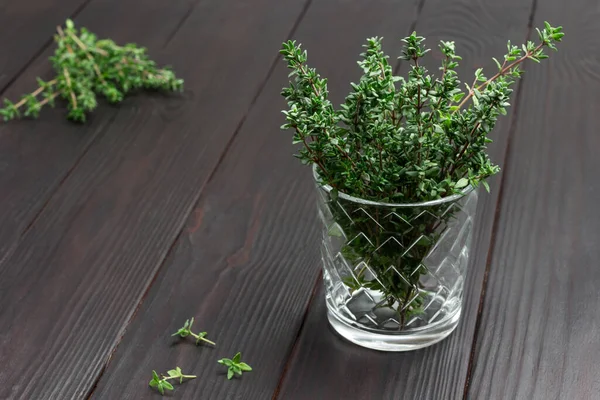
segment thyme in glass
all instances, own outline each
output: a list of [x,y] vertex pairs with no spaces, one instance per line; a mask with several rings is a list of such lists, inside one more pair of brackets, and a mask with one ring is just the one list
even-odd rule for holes
[[341,248],[341,254],[355,269],[352,276],[341,277],[351,292],[364,288],[376,291],[383,300],[379,306],[396,310],[400,329],[423,310],[425,291],[420,277],[429,272],[422,262],[439,239],[445,225],[455,214],[447,204],[431,207],[398,207],[385,210],[349,201],[338,193],[382,203],[421,203],[463,193],[481,183],[489,190],[486,179],[500,170],[487,155],[488,136],[500,115],[506,115],[513,84],[523,75],[521,64],[527,60],[538,62],[547,58],[546,48],[554,50],[563,37],[562,28],[545,23],[543,30],[538,30],[539,42],[529,41],[518,48],[509,42],[502,62],[494,59],[497,69],[489,78],[478,68],[472,81],[463,91],[456,70],[461,57],[456,54],[454,41],[440,41],[439,48],[443,56],[439,76],[432,75],[422,64],[422,59],[430,50],[424,46],[424,38],[414,33],[405,39],[401,59],[411,64],[407,78],[395,76],[381,45],[381,37],[369,38],[359,65],[363,72],[359,82],[351,84],[352,89],[339,109],[335,110],[328,98],[327,81],[306,64],[308,54],[294,40],[284,43],[281,51],[294,79],[282,92],[288,103],[288,109],[283,111],[287,122],[281,128],[293,130],[293,143],[301,145],[297,156],[303,164],[315,165],[319,183],[332,187],[325,201],[336,224],[327,227],[329,236],[344,235],[348,239]]

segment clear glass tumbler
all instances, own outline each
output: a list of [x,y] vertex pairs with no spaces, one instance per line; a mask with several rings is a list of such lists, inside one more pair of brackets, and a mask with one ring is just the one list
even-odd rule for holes
[[457,327],[461,312],[465,277],[472,238],[472,231],[478,196],[477,191],[468,186],[461,194],[429,202],[410,204],[393,204],[372,202],[332,191],[331,187],[317,183],[319,217],[323,223],[322,260],[329,323],[341,336],[361,346],[384,351],[407,351],[429,346],[447,337]]

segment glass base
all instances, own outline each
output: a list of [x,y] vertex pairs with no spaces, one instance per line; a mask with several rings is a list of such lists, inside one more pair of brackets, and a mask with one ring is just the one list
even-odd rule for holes
[[452,316],[441,323],[434,326],[428,329],[419,330],[414,332],[405,332],[397,334],[385,334],[372,332],[356,327],[340,318],[328,303],[327,305],[328,311],[327,311],[329,323],[337,333],[347,340],[360,346],[380,351],[398,352],[415,350],[430,346],[442,340],[451,334],[455,330],[458,325],[460,317],[460,310]]

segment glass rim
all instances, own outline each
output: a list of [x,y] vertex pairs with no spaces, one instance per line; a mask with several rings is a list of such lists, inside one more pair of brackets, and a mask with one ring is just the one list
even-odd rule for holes
[[[379,202],[360,198],[349,195],[338,190],[338,197],[342,199],[363,205],[386,207],[394,207],[398,208],[407,207],[424,207],[435,206],[456,201],[471,193],[475,188],[470,184],[461,191],[461,193],[435,200],[430,200],[425,202],[411,203],[393,203]],[[320,177],[317,171],[318,166],[314,163],[312,168],[313,172],[313,177],[316,183],[324,190],[329,193],[334,189],[331,186],[320,182]]]

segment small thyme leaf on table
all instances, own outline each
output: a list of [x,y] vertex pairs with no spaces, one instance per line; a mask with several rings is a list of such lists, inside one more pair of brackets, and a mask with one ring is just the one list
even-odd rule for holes
[[208,343],[214,346],[216,345],[216,343],[206,338],[207,332],[200,332],[196,334],[191,331],[192,325],[194,321],[194,317],[185,321],[184,326],[178,329],[172,336],[179,336],[183,338],[190,336],[194,337],[196,340],[196,345],[199,345],[201,341]]
[[253,369],[246,363],[241,361],[241,352],[239,352],[232,358],[234,359],[225,358],[218,360],[218,364],[219,363],[228,367],[227,379],[231,380],[236,373],[241,376],[243,372],[249,372]]
[[194,375],[184,375],[180,367],[176,367],[176,368],[168,371],[166,377],[165,375],[159,376],[156,371],[152,370],[152,379],[149,383],[149,387],[156,388],[163,396],[166,390],[174,390],[173,385],[168,381],[172,379],[179,379],[179,384],[183,383],[183,379],[193,379],[197,377]]

